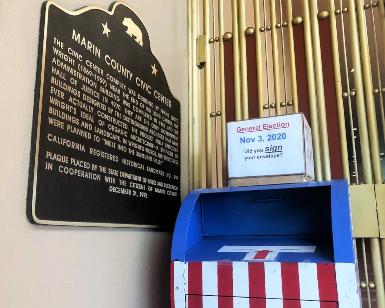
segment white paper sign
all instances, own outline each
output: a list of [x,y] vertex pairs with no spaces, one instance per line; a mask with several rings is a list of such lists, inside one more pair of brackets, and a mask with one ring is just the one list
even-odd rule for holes
[[[302,114],[291,114],[282,116],[262,118],[228,123],[228,164],[229,178],[267,176],[297,174],[305,173],[304,137],[302,117]],[[311,133],[310,135],[310,146],[311,149]]]

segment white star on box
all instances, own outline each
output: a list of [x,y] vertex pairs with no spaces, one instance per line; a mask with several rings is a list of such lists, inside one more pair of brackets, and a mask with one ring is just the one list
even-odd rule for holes
[[104,25],[103,23],[101,24],[103,27],[103,33],[101,34],[106,34],[107,37],[109,37],[109,32],[111,32],[111,29],[110,31],[107,25],[107,21]]
[[152,75],[153,73],[156,77],[157,70],[158,71],[155,66],[155,64],[151,66],[152,70]]

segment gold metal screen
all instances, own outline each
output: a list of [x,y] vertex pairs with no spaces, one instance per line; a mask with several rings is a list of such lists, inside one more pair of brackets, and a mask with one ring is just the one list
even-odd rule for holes
[[[190,189],[227,186],[226,135],[227,114],[231,111],[235,120],[249,119],[253,109],[261,117],[300,112],[307,108],[312,131],[316,181],[334,179],[335,145],[331,146],[331,134],[337,134],[339,141],[338,156],[342,177],[349,180],[354,233],[356,239],[362,306],[385,308],[383,265],[385,265],[385,189],[383,174],[385,166],[385,118],[384,110],[385,78],[385,10],[383,1],[357,0],[189,0],[189,43],[190,49],[189,64],[189,169]],[[333,78],[335,104],[331,110],[326,99],[325,78]],[[325,51],[328,47],[332,56],[331,70],[325,70]],[[298,61],[299,50],[303,50],[306,68],[300,68]],[[305,83],[307,88],[306,107],[299,93]],[[328,32],[320,30],[321,22],[328,22]],[[254,39],[254,54],[250,54],[250,36]],[[256,100],[249,100],[251,91],[256,91]],[[256,74],[255,83],[250,84],[250,74]],[[337,126],[336,131],[331,131],[332,124]],[[230,96],[226,94],[231,86]]]

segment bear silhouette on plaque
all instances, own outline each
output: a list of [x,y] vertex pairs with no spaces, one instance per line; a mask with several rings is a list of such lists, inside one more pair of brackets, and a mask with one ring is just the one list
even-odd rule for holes
[[122,24],[127,27],[126,33],[130,36],[133,37],[133,36],[135,37],[135,41],[140,45],[143,46],[142,35],[142,33],[139,27],[133,22],[131,18],[124,18],[123,22]]

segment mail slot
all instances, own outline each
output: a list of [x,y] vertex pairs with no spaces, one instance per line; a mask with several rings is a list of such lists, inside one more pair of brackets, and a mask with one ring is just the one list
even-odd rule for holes
[[276,185],[196,190],[191,192],[184,200],[177,219],[174,232],[171,257],[171,297],[172,307],[178,308],[235,307],[275,307],[280,308],[293,307],[334,307],[351,308],[360,307],[360,302],[351,224],[348,184],[346,180],[335,180],[331,181]]

